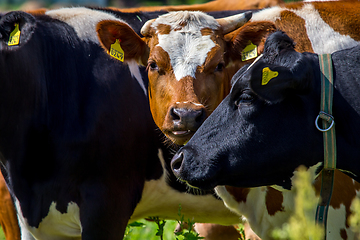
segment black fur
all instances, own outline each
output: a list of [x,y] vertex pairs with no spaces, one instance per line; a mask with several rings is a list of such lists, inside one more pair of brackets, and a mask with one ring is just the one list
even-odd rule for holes
[[[276,32],[267,39],[263,58],[256,63],[248,70],[240,69],[241,74],[234,75],[234,84],[231,92],[204,123],[187,144],[177,153],[182,155],[182,165],[174,159],[173,166],[177,175],[191,185],[209,190],[217,185],[229,185],[241,187],[253,187],[276,184],[286,188],[291,188],[291,178],[295,169],[302,164],[309,167],[323,162],[323,134],[315,128],[315,121],[320,109],[320,72],[317,54],[295,52],[293,41],[282,32]],[[335,120],[337,140],[337,168],[344,171],[359,181],[360,169],[358,158],[360,154],[359,143],[360,99],[358,94],[360,90],[360,46],[332,53],[335,83],[333,113]],[[278,77],[272,79],[265,85],[261,85],[262,70],[265,66],[274,71],[278,71]]]

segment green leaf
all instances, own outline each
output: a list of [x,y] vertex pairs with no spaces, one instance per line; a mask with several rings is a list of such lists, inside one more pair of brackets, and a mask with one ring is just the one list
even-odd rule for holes
[[136,222],[133,222],[129,224],[128,225],[128,226],[133,227],[142,227],[146,225],[147,224],[143,224],[145,223],[134,221]]

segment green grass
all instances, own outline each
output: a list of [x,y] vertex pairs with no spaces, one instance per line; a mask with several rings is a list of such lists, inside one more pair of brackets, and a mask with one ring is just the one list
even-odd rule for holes
[[[131,227],[128,233],[124,238],[124,240],[144,240],[142,239],[151,240],[159,240],[160,238],[159,236],[155,236],[158,228],[155,222],[145,221],[147,220],[142,220],[138,222],[141,222],[145,224],[143,227]],[[177,239],[175,237],[174,230],[178,222],[169,220],[168,222],[167,220],[165,225],[164,232],[164,239],[169,240],[173,240]],[[6,240],[2,229],[0,225],[0,240]]]
[[0,225],[0,240],[5,240],[5,236],[3,231]]
[[[161,238],[158,236],[156,236],[157,231],[158,227],[156,223],[151,221],[142,220],[137,222],[143,222],[146,225],[139,227],[132,227],[128,230],[128,234],[125,234],[124,240],[136,240],[140,239],[153,240],[158,240]],[[175,234],[174,233],[175,228],[177,225],[177,221],[167,220],[164,229],[164,236],[163,234],[164,239],[169,240],[175,240],[176,238]]]

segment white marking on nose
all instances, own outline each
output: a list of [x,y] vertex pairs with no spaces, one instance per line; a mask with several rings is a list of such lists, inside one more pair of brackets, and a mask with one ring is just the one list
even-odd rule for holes
[[188,102],[189,101],[186,101],[182,102],[174,102],[177,104],[189,104],[187,103],[194,104],[196,106],[202,106],[204,105],[200,103]]

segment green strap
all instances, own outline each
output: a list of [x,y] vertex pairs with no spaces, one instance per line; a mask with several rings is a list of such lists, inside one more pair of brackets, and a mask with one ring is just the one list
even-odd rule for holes
[[[333,86],[334,82],[332,65],[331,54],[319,55],[319,61],[321,73],[321,99],[320,112],[318,117],[316,120],[316,125],[319,130],[323,132],[324,144],[324,168],[322,172],[322,180],[320,198],[316,213],[316,222],[324,227],[325,231],[325,240],[326,236],[327,214],[332,194],[334,178],[334,171],[336,168],[336,140],[334,119],[332,115],[333,93]],[[319,129],[318,125],[318,119],[322,118],[322,129]]]

